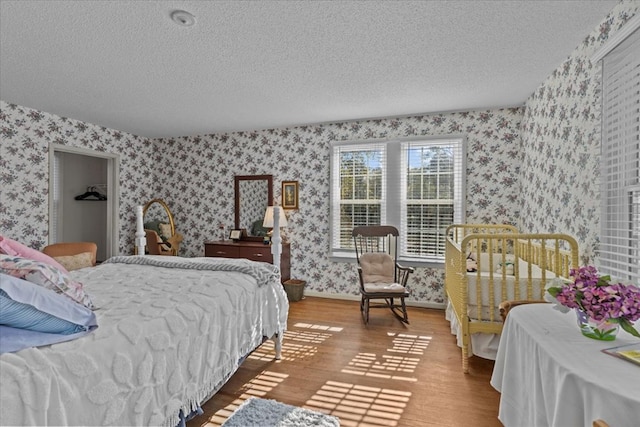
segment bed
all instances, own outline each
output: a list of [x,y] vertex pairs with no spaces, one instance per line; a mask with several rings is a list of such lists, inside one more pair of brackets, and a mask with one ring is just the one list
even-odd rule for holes
[[117,256],[96,267],[81,269],[68,273],[74,280],[81,282],[96,308],[97,328],[79,339],[0,355],[0,425],[153,425],[176,426],[202,403],[216,393],[237,369],[242,360],[268,337],[275,337],[278,353],[287,321],[288,303],[277,269],[270,264],[217,258],[183,258],[167,256]]
[[502,324],[498,305],[505,300],[543,300],[546,282],[557,277],[568,278],[570,269],[578,266],[578,247],[574,237],[562,234],[523,234],[510,225],[456,224],[448,227],[446,232],[445,277],[445,289],[448,300],[446,318],[450,321],[452,333],[457,336],[457,343],[461,347],[463,372],[468,373],[468,360],[471,354],[485,358],[495,360]]

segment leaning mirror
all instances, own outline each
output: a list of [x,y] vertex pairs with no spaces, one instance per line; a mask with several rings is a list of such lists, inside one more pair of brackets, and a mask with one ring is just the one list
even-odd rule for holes
[[143,219],[145,235],[147,242],[147,253],[151,255],[173,255],[177,257],[182,236],[176,232],[174,220],[172,213],[166,203],[161,199],[153,199],[143,207]]
[[242,239],[251,240],[262,240],[268,229],[262,228],[262,224],[267,206],[273,205],[273,194],[272,175],[254,175],[252,176],[235,176],[235,229],[244,229],[247,235]]

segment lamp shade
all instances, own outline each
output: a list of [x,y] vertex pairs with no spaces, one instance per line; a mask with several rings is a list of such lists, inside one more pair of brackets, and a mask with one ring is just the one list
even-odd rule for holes
[[266,210],[264,219],[263,223],[263,227],[270,228],[274,228],[274,209],[278,209],[279,213],[279,227],[283,227],[287,226],[287,220],[285,215],[284,210],[281,206],[268,206]]

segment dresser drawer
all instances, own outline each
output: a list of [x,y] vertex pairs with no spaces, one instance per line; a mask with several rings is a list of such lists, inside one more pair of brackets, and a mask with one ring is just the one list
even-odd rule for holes
[[235,246],[226,245],[205,244],[205,256],[208,257],[240,258],[245,257],[240,255],[240,248]]
[[240,247],[239,256],[241,258],[245,258],[251,260],[271,263],[273,260],[271,252],[271,246],[266,245],[262,247],[257,246],[255,247]]
[[[261,241],[234,241],[229,240],[225,241],[209,241],[205,242],[205,257],[212,257],[235,258],[243,258],[260,262],[273,263],[273,256],[271,252],[271,246],[267,245],[263,245]],[[290,243],[282,243],[282,251],[280,259],[280,269],[282,282],[286,281],[290,279]]]

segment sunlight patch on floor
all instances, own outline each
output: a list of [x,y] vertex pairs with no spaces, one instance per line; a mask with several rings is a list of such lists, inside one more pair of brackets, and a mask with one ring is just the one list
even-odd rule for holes
[[320,344],[333,335],[328,333],[302,330],[304,331],[292,330],[286,330],[284,337],[284,341],[290,340],[311,343],[316,344]]
[[305,408],[337,416],[340,420],[341,426],[347,427],[354,426],[398,426],[402,414],[408,403],[411,396],[411,392],[382,388],[365,386],[341,382],[327,381],[304,406]]
[[256,349],[250,354],[247,357],[247,359],[251,359],[263,361],[271,361],[275,359],[275,346],[273,340],[269,340],[264,342],[261,346]]
[[[282,348],[281,360],[277,362],[301,360],[312,357],[318,352],[318,345],[322,343],[333,335],[324,332],[302,331],[290,330],[285,332]],[[247,358],[262,361],[270,361],[274,360],[275,354],[275,345],[272,339],[263,343],[260,347],[252,352]],[[305,345],[300,343],[314,344],[312,345]]]
[[[296,323],[291,330],[285,331],[283,341],[281,361],[291,361],[300,360],[314,356],[317,352],[317,345],[321,344],[326,340],[332,337],[334,332],[341,332],[344,328],[302,323]],[[275,345],[273,340],[267,340],[257,349],[252,352],[247,358],[262,361],[270,361],[274,360],[275,352]],[[313,345],[305,345],[300,343],[315,344]]]
[[412,356],[422,356],[432,337],[414,335],[399,333],[386,333],[391,339],[392,346],[385,351],[385,353],[379,356],[374,353],[359,353],[349,362],[348,366],[341,370],[342,373],[386,379],[390,379],[413,382],[417,381],[416,377],[402,375],[414,373],[421,358]]
[[297,323],[292,326],[299,328],[303,328],[317,330],[322,330],[332,332],[340,332],[344,329],[341,327],[333,327],[324,325],[320,325],[304,323]]
[[388,333],[387,335],[394,338],[392,341],[393,347],[387,351],[391,352],[418,355],[423,355],[429,344],[432,339],[432,336],[422,336],[399,333]]
[[418,378],[400,375],[403,373],[414,373],[420,359],[412,358],[400,357],[389,355],[382,355],[379,361],[377,354],[367,353],[358,353],[349,363],[349,365],[341,370],[342,373],[386,379],[391,379],[403,381],[416,382]]
[[285,380],[289,375],[281,373],[269,371],[264,371],[252,379],[241,387],[243,393],[229,405],[215,412],[203,426],[204,427],[220,426],[243,402],[251,397],[259,397],[263,398],[270,391]]
[[[281,359],[275,363],[281,363],[284,361],[292,361],[301,360],[312,357],[319,351],[317,346],[304,345],[285,341],[282,346]],[[262,361],[273,361],[275,356],[275,347],[273,342],[265,342],[263,345],[250,354],[247,358]]]

